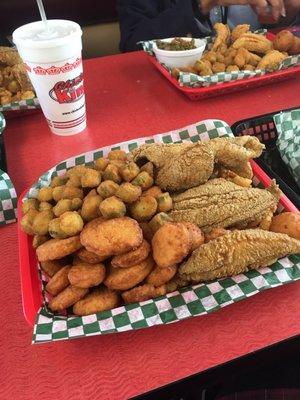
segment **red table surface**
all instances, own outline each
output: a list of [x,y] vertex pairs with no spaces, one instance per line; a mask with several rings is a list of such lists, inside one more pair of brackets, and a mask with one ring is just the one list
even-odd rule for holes
[[[1,251],[0,292],[1,335],[0,346],[1,384],[0,399],[28,400],[37,399],[125,399],[221,364],[288,338],[300,333],[300,282],[270,290],[206,316],[194,318],[179,323],[142,330],[32,346],[31,341],[32,330],[25,321],[22,310],[18,261],[16,223],[0,228]],[[69,137],[61,137],[51,134],[41,113],[8,120],[5,136],[9,174],[19,193],[31,184],[44,171],[65,158],[102,146],[134,138],[175,129],[208,118],[222,119],[230,124],[241,119],[297,105],[300,82],[300,77],[283,82],[251,90],[196,102],[192,102],[174,89],[148,61],[143,53],[138,52],[89,60],[84,65],[84,71],[87,103],[88,129],[83,133]]]

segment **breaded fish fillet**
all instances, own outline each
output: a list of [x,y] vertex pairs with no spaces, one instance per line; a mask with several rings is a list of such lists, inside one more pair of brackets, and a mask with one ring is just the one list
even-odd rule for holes
[[257,138],[248,136],[237,138],[221,138],[215,139],[205,142],[174,144],[145,144],[133,151],[133,155],[134,161],[141,165],[150,160],[156,168],[156,184],[163,189],[170,191],[175,191],[182,190],[197,186],[205,182],[211,177],[216,163],[223,165],[240,175],[246,178],[252,177],[252,171],[249,165],[249,159],[260,156],[264,147]]
[[179,276],[183,279],[195,283],[203,281],[207,281],[228,276],[232,276],[263,266],[268,266],[274,263],[279,258],[292,254],[300,253],[300,241],[292,238],[285,234],[281,234],[257,229],[250,229],[239,231],[233,231],[201,246],[193,252],[189,259],[179,267]]
[[205,233],[215,227],[222,228],[238,226],[245,227],[250,223],[255,221],[259,222],[272,211],[276,210],[279,199],[281,193],[274,181],[269,189],[247,188],[235,184],[222,178],[210,179],[207,183],[188,190],[180,194],[175,194],[172,196],[173,202],[173,210],[169,214],[172,219],[177,222],[191,222],[197,224]]

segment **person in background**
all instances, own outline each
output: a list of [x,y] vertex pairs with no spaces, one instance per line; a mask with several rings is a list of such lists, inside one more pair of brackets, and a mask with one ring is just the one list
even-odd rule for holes
[[259,20],[267,16],[277,26],[286,26],[298,23],[300,4],[300,0],[146,0],[119,0],[117,4],[121,34],[120,51],[132,51],[142,48],[137,44],[139,41],[163,38],[181,36],[204,37],[212,34],[213,26],[216,22],[220,22],[227,23],[231,29],[238,24],[249,24],[252,31],[263,27]]

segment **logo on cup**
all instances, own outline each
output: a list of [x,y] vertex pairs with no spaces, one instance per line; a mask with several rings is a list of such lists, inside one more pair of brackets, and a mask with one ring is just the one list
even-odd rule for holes
[[81,73],[78,77],[65,81],[60,81],[55,84],[53,88],[49,91],[49,95],[52,99],[60,104],[70,103],[75,102],[81,98],[84,94],[83,79],[83,74]]

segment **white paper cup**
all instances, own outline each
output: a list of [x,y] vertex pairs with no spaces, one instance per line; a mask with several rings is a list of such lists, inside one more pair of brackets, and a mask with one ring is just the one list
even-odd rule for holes
[[13,32],[13,40],[16,45],[20,55],[24,62],[46,119],[52,132],[59,135],[72,135],[81,132],[86,126],[86,114],[81,53],[82,49],[82,40],[81,42],[82,31],[80,27],[77,23],[66,20],[48,20],[48,26],[51,34],[50,38],[45,32],[45,26],[42,21],[34,22],[20,27]]

